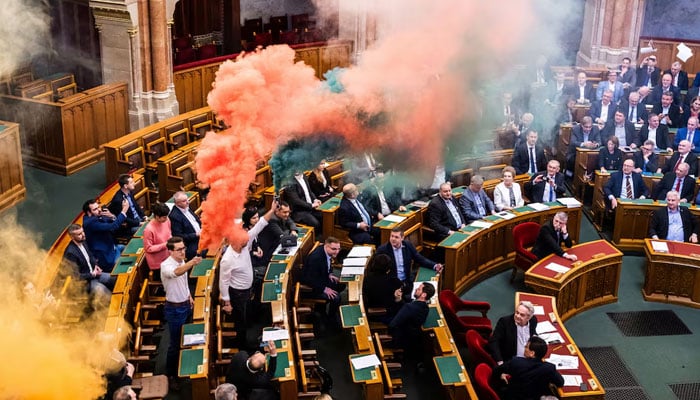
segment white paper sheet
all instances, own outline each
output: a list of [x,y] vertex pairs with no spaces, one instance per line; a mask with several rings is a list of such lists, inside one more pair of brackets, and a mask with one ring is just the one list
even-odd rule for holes
[[559,273],[567,273],[570,269],[571,268],[552,262],[545,266],[545,268],[553,271]]
[[384,217],[384,220],[396,223],[401,222],[406,219],[406,217],[393,214],[391,214]]
[[343,276],[356,275],[364,275],[365,270],[364,266],[360,267],[355,266],[351,267],[344,266],[341,270],[341,275]]
[[545,315],[544,307],[542,306],[534,306],[534,310],[535,310],[534,314],[537,315]]
[[287,256],[291,256],[295,255],[298,250],[298,246],[290,247],[286,248],[287,253],[281,253],[282,248],[279,244],[273,253],[274,255],[279,254]]
[[667,253],[670,251],[666,242],[656,241],[651,241],[652,247],[655,252],[663,252]]
[[557,201],[568,208],[574,208],[581,207],[582,204],[577,200],[574,198],[568,197],[564,197],[566,198],[561,198],[557,199]]
[[381,364],[378,358],[375,354],[370,354],[365,356],[352,358],[351,361],[353,365],[356,370],[370,367],[374,367]]
[[503,211],[496,214],[496,215],[504,219],[509,220],[516,217],[516,215],[511,213],[507,211]]
[[371,256],[372,254],[372,247],[368,246],[354,246],[350,251],[347,256],[349,258],[364,257],[366,258]]
[[204,344],[205,342],[205,334],[203,333],[199,333],[195,334],[188,334],[184,335],[183,340],[183,345],[188,346],[200,344]]
[[474,221],[469,225],[473,227],[486,229],[491,227],[492,225],[493,227],[493,223],[488,222],[479,220],[475,221]]
[[351,266],[359,266],[364,267],[367,263],[368,258],[366,257],[357,257],[355,258],[345,258],[343,261],[343,265],[344,267]]
[[580,386],[583,381],[582,382],[582,377],[579,375],[561,375],[564,379],[564,386],[573,386],[580,387]]
[[527,205],[530,206],[528,207],[535,209],[533,210],[539,211],[548,210],[549,208],[550,207],[541,203],[531,203]]
[[556,332],[557,330],[551,322],[547,321],[539,321],[536,327],[536,331],[538,335],[540,335],[544,333],[552,332]]
[[[550,333],[546,333],[538,334],[538,336],[544,340],[549,344],[552,344],[563,343],[564,341],[563,337],[557,332],[552,332]],[[538,327],[539,329],[539,325],[538,323]]]
[[289,335],[289,331],[286,329],[273,329],[269,330],[263,330],[262,339],[263,342],[281,340],[289,340],[290,336]]
[[552,354],[549,359],[545,360],[555,365],[557,370],[578,369],[579,365],[579,360],[577,356],[573,356]]

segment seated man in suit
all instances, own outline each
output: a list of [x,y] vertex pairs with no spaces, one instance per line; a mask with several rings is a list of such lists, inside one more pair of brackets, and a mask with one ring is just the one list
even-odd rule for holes
[[611,90],[607,90],[603,92],[601,100],[593,102],[589,111],[589,115],[594,119],[592,120],[600,126],[605,126],[610,120],[611,122],[615,109],[615,105],[612,101],[613,94]]
[[267,225],[260,233],[258,237],[258,243],[263,252],[262,261],[265,265],[270,262],[273,253],[280,243],[281,238],[286,235],[292,235],[295,237],[299,234],[295,223],[290,217],[291,211],[288,203],[280,201],[278,207],[274,210],[274,214],[270,218]]
[[606,205],[611,209],[616,209],[617,205],[617,198],[624,199],[643,199],[649,196],[649,191],[642,178],[639,173],[634,172],[634,160],[628,159],[623,162],[622,171],[617,171],[611,174],[610,178],[604,187],[604,194],[606,198]]
[[660,168],[656,171],[662,173],[674,172],[681,163],[687,163],[689,166],[688,174],[694,176],[698,176],[698,159],[696,155],[690,151],[691,147],[690,141],[683,140],[678,143],[678,151],[674,152],[673,156],[667,160],[663,168]]
[[623,84],[617,81],[617,71],[613,70],[609,70],[607,74],[607,80],[599,82],[596,92],[596,99],[601,101],[604,91],[609,90],[613,93],[613,97],[612,102],[617,105],[622,98],[624,94]]
[[631,92],[628,97],[628,101],[622,100],[618,108],[626,115],[629,122],[633,124],[642,124],[646,122],[648,118],[647,112],[645,106],[639,102],[639,92]]
[[292,184],[287,186],[284,192],[285,199],[290,206],[292,219],[296,222],[314,227],[316,232],[321,233],[321,228],[322,212],[317,208],[322,204],[313,193],[310,188],[310,184],[307,177],[301,171],[294,174],[294,180]]
[[650,139],[653,143],[655,148],[661,151],[672,151],[671,144],[669,140],[669,135],[668,126],[660,124],[660,117],[653,113],[648,116],[648,123],[643,126],[640,130],[639,141],[643,143]]
[[587,81],[587,76],[585,72],[582,71],[577,74],[577,83],[574,87],[570,88],[570,95],[575,99],[578,104],[593,103],[596,99],[596,90],[592,87],[591,83]]
[[619,141],[619,146],[623,147],[627,146],[633,149],[639,145],[639,138],[636,132],[634,125],[625,119],[625,115],[618,109],[614,114],[613,120],[606,125],[601,132],[601,137],[606,138],[612,136],[616,136]]
[[569,254],[563,251],[561,247],[562,241],[568,247],[572,247],[572,241],[567,229],[568,215],[566,212],[557,212],[552,220],[542,225],[535,244],[533,247],[532,252],[538,259],[542,259],[552,254],[554,254],[572,261],[577,261],[577,256],[573,254]]
[[118,179],[120,190],[115,193],[108,206],[109,210],[113,215],[117,215],[121,212],[122,206],[122,201],[126,199],[129,204],[129,208],[126,214],[126,220],[122,227],[115,233],[115,237],[128,241],[139,228],[141,224],[145,221],[145,215],[143,210],[136,200],[133,193],[135,186],[134,180],[132,176],[128,174],[121,174]]
[[644,173],[655,173],[658,168],[659,155],[654,152],[655,146],[653,140],[645,140],[639,152],[635,152],[633,158],[635,166],[634,172],[641,174]]
[[681,91],[685,90],[686,92],[689,88],[689,84],[688,75],[686,71],[682,70],[682,66],[679,61],[675,61],[671,66],[669,70],[663,72],[665,73],[671,74],[672,78],[672,85],[676,87]]
[[546,171],[541,171],[532,176],[530,183],[532,187],[531,192],[532,196],[530,197],[533,202],[553,202],[559,197],[563,197],[565,193],[564,180],[564,176],[560,172],[560,163],[556,160],[549,160]]
[[[594,126],[592,118],[589,116],[584,116],[581,120],[581,124],[573,127],[569,147],[567,153],[567,169],[573,172],[577,148],[597,149],[600,145],[601,141],[599,126]],[[543,170],[543,168],[537,170]]]
[[341,248],[339,240],[334,237],[330,236],[326,238],[323,246],[319,246],[309,254],[304,263],[300,280],[302,284],[309,286],[312,290],[309,296],[313,298],[323,299],[327,300],[330,306],[327,315],[328,320],[334,324],[338,324],[338,309],[341,301],[340,294],[346,288],[345,284],[340,283],[340,279],[333,273],[332,266],[332,259],[336,258]]
[[700,131],[698,131],[698,118],[694,117],[689,117],[686,128],[680,128],[677,132],[675,138],[674,144],[674,148],[677,148],[681,140],[686,140],[690,143],[691,151],[695,156],[700,155]]
[[337,213],[338,221],[341,226],[349,231],[348,235],[354,244],[362,244],[377,243],[379,236],[378,229],[372,226],[375,221],[358,198],[359,192],[355,184],[349,183],[343,186],[343,197],[338,208]]
[[687,163],[680,163],[676,168],[675,172],[667,172],[655,188],[653,198],[656,200],[662,200],[666,197],[668,192],[673,191],[677,192],[680,196],[680,202],[687,202],[692,201],[695,189],[695,179],[688,176],[689,167]]
[[534,307],[530,301],[521,301],[515,309],[514,314],[501,317],[498,321],[488,342],[488,350],[499,366],[515,357],[524,357],[525,345],[530,338],[536,335],[537,318],[534,314],[535,312]]
[[665,73],[661,78],[661,84],[653,88],[651,94],[651,98],[652,104],[660,103],[663,93],[670,92],[673,94],[673,103],[679,106],[681,105],[681,101],[680,90],[676,87],[672,85],[673,79],[670,73]]
[[450,182],[445,182],[440,185],[438,195],[433,198],[429,203],[426,213],[428,227],[434,230],[440,240],[452,234],[465,226],[464,219],[460,212],[459,207],[452,195],[452,190]]
[[360,195],[360,200],[363,204],[372,218],[377,221],[381,220],[386,216],[397,210],[404,211],[407,209],[402,205],[401,192],[397,187],[390,188],[386,186],[385,175],[383,168],[378,166],[375,173],[375,177],[370,180],[370,183]]
[[670,128],[678,128],[682,126],[683,119],[681,116],[681,110],[679,106],[673,103],[673,92],[666,92],[662,94],[661,100],[659,103],[655,103],[652,112],[659,115],[660,123],[661,124]]
[[389,256],[392,262],[390,276],[397,278],[403,283],[404,294],[410,294],[415,278],[416,272],[413,267],[414,262],[420,267],[432,269],[439,273],[443,270],[443,265],[427,258],[418,252],[412,242],[408,240],[404,240],[404,230],[398,227],[391,230],[389,241],[377,248],[376,254],[385,254]]
[[63,254],[63,261],[67,272],[87,283],[87,290],[93,299],[101,304],[104,302],[109,303],[109,298],[115,283],[115,278],[111,277],[109,273],[103,272],[97,261],[88,248],[86,242],[86,237],[82,226],[77,224],[71,224],[67,230],[71,240]]
[[185,256],[186,260],[190,260],[197,255],[198,248],[201,231],[201,219],[190,209],[188,196],[183,190],[175,193],[173,197],[175,205],[171,210],[169,216],[171,226],[172,236],[181,237],[186,245],[186,252]]
[[481,219],[488,215],[491,215],[496,213],[495,207],[491,199],[488,197],[483,189],[483,178],[479,175],[474,175],[471,179],[470,184],[464,191],[458,202],[460,210],[465,219],[467,224],[475,220]]
[[543,361],[548,349],[547,342],[540,337],[532,336],[526,344],[523,357],[515,357],[495,369],[493,373],[494,378],[498,377],[506,383],[505,390],[501,397],[504,400],[537,399],[545,398],[552,395],[550,384],[560,387],[564,386],[564,379],[554,364]]
[[697,219],[691,213],[687,208],[679,205],[680,195],[675,191],[671,191],[666,194],[667,207],[657,209],[654,213],[649,228],[649,236],[653,239],[660,239],[684,242],[698,243],[698,235],[699,231]]
[[546,157],[542,145],[538,143],[538,133],[534,130],[528,130],[526,137],[526,141],[517,146],[513,152],[512,165],[515,169],[517,174],[521,174],[528,173],[532,174],[545,168],[546,162]]

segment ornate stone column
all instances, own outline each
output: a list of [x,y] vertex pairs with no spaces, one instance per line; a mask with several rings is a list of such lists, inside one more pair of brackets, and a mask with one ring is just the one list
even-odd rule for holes
[[374,40],[374,31],[368,36],[368,27],[374,28],[374,19],[369,15],[370,7],[368,0],[339,0],[339,39],[344,40],[350,40],[354,42],[354,58],[353,62],[357,62],[357,60],[367,47],[369,43],[368,39]]
[[622,58],[626,56],[631,58],[635,65],[637,58],[637,46],[644,16],[645,0],[586,0],[583,31],[580,48],[577,54],[576,64],[580,66],[613,67],[619,65]]

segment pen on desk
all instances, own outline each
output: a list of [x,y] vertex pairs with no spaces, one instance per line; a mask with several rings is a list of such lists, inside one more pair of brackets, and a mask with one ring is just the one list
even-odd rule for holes
[[555,347],[552,349],[552,352],[557,350],[561,348],[562,346],[563,345],[559,345]]

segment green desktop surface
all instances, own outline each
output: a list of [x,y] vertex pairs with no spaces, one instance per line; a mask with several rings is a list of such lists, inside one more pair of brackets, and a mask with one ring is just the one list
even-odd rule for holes
[[464,370],[462,370],[459,360],[456,356],[444,356],[440,357],[434,357],[435,362],[443,383],[448,384],[463,382],[465,379],[464,375]]
[[198,277],[206,275],[207,271],[211,270],[214,266],[214,258],[204,258],[198,265],[194,266],[190,274],[190,277]]
[[132,238],[126,246],[122,252],[123,255],[132,255],[139,254],[142,250],[143,252],[143,239],[141,238]]
[[285,272],[287,267],[287,263],[271,262],[268,265],[264,279],[266,281],[274,281],[281,274]]
[[180,354],[180,367],[179,376],[184,376],[195,375],[201,372],[198,371],[200,365],[203,365],[204,361],[204,349],[183,349]]
[[449,236],[439,243],[439,246],[445,247],[449,247],[454,246],[458,244],[467,238],[468,238],[469,234],[460,232],[456,232]]
[[429,312],[425,322],[424,321],[423,328],[424,328],[428,329],[433,328],[440,326],[438,322],[440,318],[440,316],[438,312],[436,307],[429,307]]
[[134,267],[139,256],[121,256],[117,261],[110,275],[117,275],[129,272],[129,268]]
[[341,316],[344,327],[351,327],[360,325],[360,319],[362,316],[361,306],[357,305],[346,305],[340,307]]

